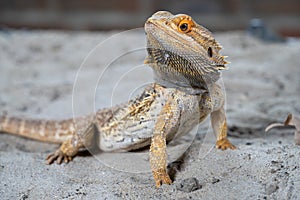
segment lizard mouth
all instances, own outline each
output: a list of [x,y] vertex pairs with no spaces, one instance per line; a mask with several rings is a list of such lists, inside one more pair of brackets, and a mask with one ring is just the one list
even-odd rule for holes
[[219,70],[227,69],[228,68],[224,65],[216,65],[216,68]]

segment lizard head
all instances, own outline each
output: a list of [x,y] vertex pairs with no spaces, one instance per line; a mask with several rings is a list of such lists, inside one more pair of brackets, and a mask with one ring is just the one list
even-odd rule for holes
[[148,56],[145,63],[150,65],[154,71],[156,80],[163,85],[179,87],[188,87],[206,89],[209,83],[217,81],[220,76],[220,70],[225,69],[226,62],[225,59],[226,57],[219,54],[221,47],[215,39],[210,31],[195,22],[190,16],[183,14],[174,15],[166,11],[159,11],[152,15],[145,23],[145,30],[147,37],[147,44]]

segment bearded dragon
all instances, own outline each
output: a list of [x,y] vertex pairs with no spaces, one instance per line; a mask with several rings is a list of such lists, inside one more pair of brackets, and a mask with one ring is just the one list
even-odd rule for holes
[[216,148],[223,149],[236,149],[227,138],[227,127],[224,106],[225,100],[224,93],[218,81],[221,75],[219,71],[226,68],[225,56],[220,55],[221,46],[207,29],[195,22],[190,16],[183,14],[174,15],[166,11],[159,11],[152,15],[145,23],[145,29],[147,40],[147,48],[148,56],[144,62],[153,69],[155,82],[146,87],[142,94],[124,104],[110,108],[102,109],[82,117],[63,120],[50,120],[26,119],[4,115],[0,117],[0,131],[46,142],[61,143],[60,148],[46,158],[48,165],[56,161],[59,165],[63,161],[67,163],[77,154],[80,149],[89,148],[95,143],[103,151],[130,151],[142,148],[150,145],[150,165],[157,188],[162,184],[171,184],[172,182],[167,172],[167,157],[166,144],[175,137],[186,134],[193,128],[210,115],[213,130],[217,138]]

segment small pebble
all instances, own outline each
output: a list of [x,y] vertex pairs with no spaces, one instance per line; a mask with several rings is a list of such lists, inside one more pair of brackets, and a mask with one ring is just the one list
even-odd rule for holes
[[177,183],[176,188],[181,191],[188,193],[202,188],[202,185],[199,184],[197,179],[195,178],[189,178],[182,180],[178,185]]
[[270,184],[266,186],[266,194],[269,195],[277,191],[278,189],[278,185],[276,184]]
[[214,177],[212,180],[212,184],[218,183],[220,180],[220,179]]

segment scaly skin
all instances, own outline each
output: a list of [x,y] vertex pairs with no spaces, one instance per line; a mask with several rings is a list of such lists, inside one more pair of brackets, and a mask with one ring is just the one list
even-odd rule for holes
[[147,44],[148,56],[144,62],[154,69],[155,82],[147,87],[141,95],[125,104],[107,109],[103,109],[91,114],[79,118],[60,121],[52,121],[24,119],[3,115],[0,119],[0,131],[48,142],[62,143],[61,147],[47,158],[47,163],[51,165],[55,160],[59,165],[62,161],[69,162],[76,155],[79,149],[92,147],[95,134],[99,134],[97,144],[102,151],[128,151],[138,149],[150,145],[150,162],[156,186],[158,187],[163,183],[171,185],[172,181],[167,173],[167,159],[166,144],[176,136],[186,134],[210,114],[212,126],[217,139],[216,147],[220,149],[236,149],[227,138],[227,129],[224,105],[225,100],[223,92],[218,80],[220,76],[219,70],[224,69],[226,62],[219,52],[221,48],[208,30],[194,22],[190,16],[181,14],[175,15],[165,11],[159,11],[149,18],[145,24],[145,29],[147,36]]

